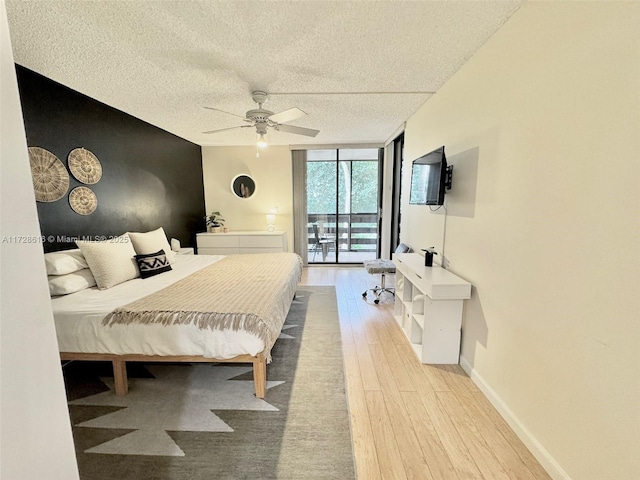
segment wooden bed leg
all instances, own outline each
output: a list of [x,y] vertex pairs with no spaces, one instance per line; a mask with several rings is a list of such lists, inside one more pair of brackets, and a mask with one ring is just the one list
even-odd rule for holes
[[113,367],[115,390],[115,394],[119,396],[125,396],[128,392],[128,382],[126,368],[126,362],[121,360],[112,360]]
[[255,388],[256,397],[261,399],[265,398],[266,394],[266,358],[264,354],[260,352],[257,356],[253,363],[253,372]]

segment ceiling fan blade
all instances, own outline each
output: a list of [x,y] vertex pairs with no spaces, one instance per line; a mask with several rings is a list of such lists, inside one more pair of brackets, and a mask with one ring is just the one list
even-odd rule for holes
[[250,128],[254,126],[250,125],[240,125],[242,126],[237,126],[220,129],[209,131],[201,132],[204,134],[210,134],[224,131],[229,130],[240,128]]
[[276,123],[287,123],[294,120],[301,118],[307,115],[307,113],[296,107],[274,114],[269,117],[270,120]]
[[212,107],[210,107],[204,106],[203,108],[220,112],[237,117],[242,119],[245,121],[252,121],[246,118],[246,117],[229,112]]
[[310,137],[314,137],[320,132],[317,130],[301,127],[296,126],[280,124],[273,128],[277,130],[289,133],[308,136]]

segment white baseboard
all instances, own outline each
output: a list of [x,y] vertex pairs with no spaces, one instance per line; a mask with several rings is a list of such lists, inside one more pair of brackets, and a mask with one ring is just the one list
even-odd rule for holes
[[489,385],[473,368],[470,362],[460,355],[460,365],[496,409],[498,412],[548,473],[555,480],[572,480],[543,446],[519,420],[507,405]]

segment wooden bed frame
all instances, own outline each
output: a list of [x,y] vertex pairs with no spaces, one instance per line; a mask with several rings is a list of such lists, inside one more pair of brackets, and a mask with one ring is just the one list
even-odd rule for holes
[[[113,366],[115,394],[121,396],[126,395],[128,391],[128,381],[126,369],[126,362],[144,362],[148,363],[159,362],[215,363],[249,363],[253,365],[253,374],[256,398],[264,398],[266,394],[266,367],[269,350],[265,344],[265,349],[256,355],[242,354],[229,359],[209,358],[198,355],[167,355],[121,354],[104,353],[60,352],[60,358],[64,361],[110,361]],[[295,285],[293,291],[292,302],[295,298]],[[286,278],[288,283],[290,278]]]
[[131,354],[123,355],[71,352],[61,352],[60,355],[61,360],[100,361],[111,361],[113,365],[114,380],[115,388],[115,394],[121,396],[126,395],[128,391],[128,381],[126,369],[126,361],[147,362],[180,362],[203,363],[253,363],[253,373],[256,397],[263,399],[266,394],[266,357],[264,352],[261,352],[255,356],[249,355],[241,355],[228,359],[222,359],[208,358],[201,356],[162,356]]

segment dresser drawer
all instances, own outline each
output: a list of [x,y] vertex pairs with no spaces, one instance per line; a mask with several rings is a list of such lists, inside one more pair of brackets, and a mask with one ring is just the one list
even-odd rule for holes
[[287,251],[287,241],[285,232],[242,231],[222,233],[217,234],[207,233],[200,233],[196,235],[197,241],[198,253],[206,255],[223,255],[253,253],[274,253]]
[[228,248],[222,247],[198,247],[198,255],[228,255],[240,253],[237,247]]
[[267,235],[261,236],[239,236],[239,244],[240,248],[254,248],[258,247],[263,249],[266,248],[272,248],[279,249],[279,251],[283,251],[283,236]]
[[238,248],[239,244],[239,237],[231,235],[223,234],[213,234],[209,235],[197,235],[197,244],[199,248],[215,247],[218,248]]
[[283,249],[280,247],[252,247],[248,248],[243,248],[239,249],[239,253],[245,254],[268,253],[276,253],[283,252]]

